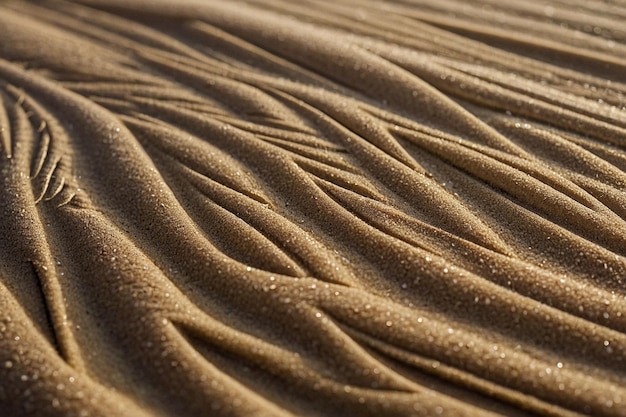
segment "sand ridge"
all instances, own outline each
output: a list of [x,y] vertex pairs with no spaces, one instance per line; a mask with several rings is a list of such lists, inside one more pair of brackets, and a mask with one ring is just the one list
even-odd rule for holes
[[626,304],[623,278],[626,274],[626,116],[624,112],[626,35],[621,25],[626,9],[617,2],[461,1],[286,1],[11,0],[0,2],[0,405],[1,416],[290,416],[577,415],[618,416],[626,414]]

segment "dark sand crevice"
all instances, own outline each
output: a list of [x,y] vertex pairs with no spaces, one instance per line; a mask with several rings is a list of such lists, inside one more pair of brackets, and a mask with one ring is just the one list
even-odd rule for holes
[[621,27],[626,8],[614,2],[499,1],[285,1],[10,0],[0,3],[0,283],[0,415],[254,416],[625,415],[626,387],[626,192],[625,33]]

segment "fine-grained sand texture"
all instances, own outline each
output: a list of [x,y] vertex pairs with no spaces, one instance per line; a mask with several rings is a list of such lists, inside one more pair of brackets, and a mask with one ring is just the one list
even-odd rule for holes
[[137,0],[3,1],[0,11],[0,416],[447,416],[626,415],[626,97],[626,4],[618,1],[360,0],[141,1]]

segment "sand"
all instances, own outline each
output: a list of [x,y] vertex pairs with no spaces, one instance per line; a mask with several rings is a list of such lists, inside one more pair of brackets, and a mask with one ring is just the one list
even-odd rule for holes
[[0,416],[437,416],[626,415],[626,97],[626,5],[617,1],[464,1],[286,0],[214,1],[139,0],[3,1],[0,9]]

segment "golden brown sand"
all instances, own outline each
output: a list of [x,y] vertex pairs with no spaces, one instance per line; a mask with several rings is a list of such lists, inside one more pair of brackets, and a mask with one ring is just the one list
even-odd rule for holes
[[626,415],[626,111],[626,4],[618,1],[312,0],[191,1],[159,0],[4,1],[0,8],[0,416],[431,416]]

